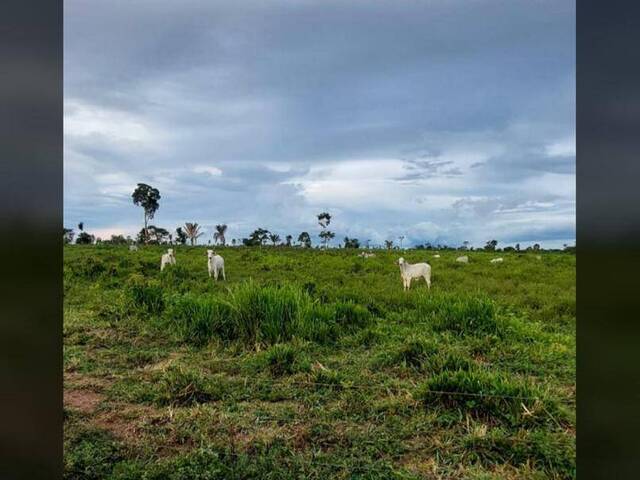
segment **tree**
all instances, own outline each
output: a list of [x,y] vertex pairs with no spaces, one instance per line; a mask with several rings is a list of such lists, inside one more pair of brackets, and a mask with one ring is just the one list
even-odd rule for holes
[[272,233],[273,234],[269,234],[269,238],[274,246],[280,241],[280,237],[278,234]]
[[232,242],[232,246],[236,246],[236,240],[237,239],[233,238],[231,244]]
[[469,242],[469,241],[464,240],[466,241],[463,241],[462,248],[460,249],[464,250],[468,250]]
[[248,238],[244,238],[242,241],[244,245],[249,246],[262,246],[269,237],[269,231],[262,228],[258,228],[251,233]]
[[405,237],[406,236],[402,235],[398,237],[400,242],[400,247],[402,250],[402,244]]
[[192,223],[189,222],[185,223],[184,232],[189,240],[192,246],[196,244],[199,237],[203,235],[203,234],[200,230],[201,227],[196,222]]
[[318,224],[321,226],[322,230],[319,235],[323,240],[325,248],[327,248],[328,241],[336,235],[331,233],[332,232],[327,233],[326,227],[327,228],[331,221],[331,215],[327,212],[323,212],[317,215],[318,220]]
[[518,253],[520,250],[520,244],[518,243],[516,243],[515,248],[515,249]]
[[73,243],[74,233],[73,229],[63,228],[63,240],[64,244],[69,244]]
[[487,251],[495,251],[498,241],[496,240],[489,240],[491,241],[487,241],[485,247],[483,248]]
[[78,225],[78,229],[82,232],[84,229],[84,222],[79,222]]
[[106,243],[116,245],[123,245],[127,244],[127,242],[126,238],[122,235],[111,235],[111,237],[109,240],[105,240],[104,243]]
[[360,243],[358,239],[357,238],[353,238],[345,237],[344,240],[344,248],[352,248],[356,249],[360,248]]
[[148,240],[148,221],[154,218],[155,213],[159,207],[159,201],[161,197],[157,189],[143,183],[138,183],[136,188],[132,194],[133,204],[143,207],[144,213],[144,218],[145,244]]
[[538,251],[539,251],[541,247],[539,247],[541,246],[537,243],[533,245],[533,250],[537,252]]
[[225,234],[227,229],[227,225],[225,224],[220,224],[215,226],[216,231],[214,234],[214,239],[215,241],[220,243],[224,246],[226,243]]
[[326,249],[328,245],[329,241],[335,237],[335,233],[332,232],[328,230],[323,230],[319,235],[319,236],[322,240]]
[[385,247],[389,250],[391,250],[393,247],[393,240],[385,240]]
[[285,237],[286,241],[286,244],[284,244],[288,247],[291,247],[291,243],[293,238],[290,234]]
[[78,236],[76,240],[76,244],[93,244],[94,240],[94,236],[89,234],[86,232],[82,231]]
[[147,229],[142,228],[138,234],[137,239],[137,243],[142,243],[146,241],[147,244],[162,244],[167,242],[169,238],[170,234],[167,230],[161,227],[157,227],[153,225],[148,225]]
[[187,236],[185,232],[183,231],[182,227],[178,227],[176,230],[176,242],[182,245],[185,245],[187,240]]
[[308,232],[304,231],[303,233],[302,231],[298,237],[298,240],[303,246],[308,248],[311,247],[311,238]]

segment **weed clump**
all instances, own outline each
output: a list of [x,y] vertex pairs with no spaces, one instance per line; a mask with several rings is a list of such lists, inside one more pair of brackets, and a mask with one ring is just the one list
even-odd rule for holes
[[265,352],[262,361],[263,363],[268,369],[273,376],[280,376],[292,374],[302,368],[300,351],[292,345],[288,344],[275,344]]
[[159,405],[164,406],[170,405],[175,406],[189,406],[198,403],[203,403],[214,400],[219,398],[219,393],[213,390],[205,377],[200,373],[193,370],[188,370],[180,367],[172,366],[163,371],[158,380],[155,389],[155,400]]
[[417,301],[417,313],[421,319],[428,319],[436,331],[450,331],[459,335],[475,335],[486,334],[501,335],[503,331],[502,325],[497,318],[496,307],[492,300],[483,296],[421,295]]
[[165,305],[162,286],[153,280],[147,281],[142,276],[134,274],[130,276],[126,287],[129,297],[135,308],[149,314],[159,314],[164,310]]
[[232,334],[232,324],[228,321],[230,307],[212,297],[208,297],[189,294],[184,295],[173,297],[165,315],[167,325],[181,340],[196,346],[202,346],[208,343],[214,335],[224,338],[229,338]]
[[551,403],[545,395],[537,389],[522,382],[510,380],[503,376],[476,369],[466,371],[460,370],[455,371],[445,370],[426,381],[418,390],[416,397],[426,406],[438,405],[448,409],[454,409],[480,417],[494,418],[515,425],[524,420],[529,421],[548,420],[545,411],[557,411],[556,405]]

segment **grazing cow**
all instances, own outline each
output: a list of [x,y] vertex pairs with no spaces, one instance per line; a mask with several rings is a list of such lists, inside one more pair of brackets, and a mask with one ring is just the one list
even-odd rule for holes
[[433,254],[433,258],[440,258],[440,255],[439,254],[435,254],[434,256]]
[[136,245],[130,245],[129,247],[129,251],[138,251],[138,246]]
[[357,256],[363,257],[361,258],[366,258],[375,257],[375,253],[362,252]]
[[469,260],[468,256],[461,256],[457,258],[456,257],[456,262],[464,263],[468,263],[469,261]]
[[410,289],[411,279],[416,278],[423,277],[425,280],[429,289],[431,284],[431,267],[426,263],[409,264],[402,257],[397,261],[400,268],[401,276],[403,283],[404,291]]
[[226,280],[225,272],[224,267],[224,259],[220,256],[216,254],[213,250],[207,250],[208,265],[208,269],[209,277],[211,278],[213,272],[214,279],[217,281],[219,273],[221,272],[223,280]]
[[489,262],[492,263],[499,263],[503,262],[503,258],[501,257],[493,259]]
[[173,249],[167,249],[167,253],[163,254],[161,258],[161,271],[163,271],[166,265],[175,265],[176,263],[175,255]]

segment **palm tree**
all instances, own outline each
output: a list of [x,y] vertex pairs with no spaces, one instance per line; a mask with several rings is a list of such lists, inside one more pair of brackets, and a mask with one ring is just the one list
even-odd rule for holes
[[391,250],[393,247],[393,240],[385,240],[385,245],[387,249]]
[[286,239],[286,246],[290,247],[291,245],[292,239],[294,238],[290,234],[285,237]]
[[405,237],[406,236],[402,235],[398,237],[400,241],[400,249],[402,249],[402,243]]
[[323,230],[319,235],[320,237],[323,241],[325,248],[326,249],[330,240],[335,237],[335,233],[332,232],[328,230]]
[[214,239],[217,243],[218,241],[224,246],[226,243],[225,234],[227,229],[227,225],[225,224],[220,224],[215,226],[216,231],[214,234]]
[[200,231],[200,227],[197,223],[193,223],[187,222],[185,224],[184,231],[186,235],[190,241],[192,246],[196,244],[199,237],[204,234]]
[[280,236],[278,234],[272,233],[268,235],[274,247],[280,240]]

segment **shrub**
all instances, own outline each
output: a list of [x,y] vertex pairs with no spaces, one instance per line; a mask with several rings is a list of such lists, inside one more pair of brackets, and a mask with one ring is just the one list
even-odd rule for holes
[[134,306],[146,313],[155,314],[161,313],[165,309],[165,304],[163,296],[163,289],[157,282],[151,281],[146,281],[141,275],[130,275],[127,287],[127,292]]

